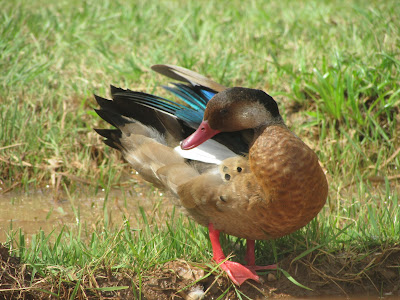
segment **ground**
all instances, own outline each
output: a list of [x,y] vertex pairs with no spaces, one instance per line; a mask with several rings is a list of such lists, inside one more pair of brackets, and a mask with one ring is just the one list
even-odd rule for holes
[[[276,298],[327,297],[341,297],[345,298],[357,296],[380,297],[400,297],[400,284],[398,271],[400,260],[400,245],[381,251],[377,251],[374,256],[354,257],[349,254],[337,253],[328,262],[329,256],[323,255],[325,261],[319,261],[318,254],[314,253],[292,263],[294,257],[289,257],[280,263],[280,267],[288,272],[299,282],[313,290],[307,290],[296,285],[289,280],[281,273],[272,272],[261,276],[262,283],[248,282],[244,283],[240,288],[233,287],[227,277],[214,274],[207,276],[209,269],[203,265],[196,264],[180,260],[170,261],[159,268],[139,277],[128,270],[114,275],[110,270],[100,270],[90,278],[85,278],[80,285],[73,281],[69,282],[61,281],[56,285],[37,273],[32,280],[32,273],[29,267],[20,263],[18,258],[10,256],[7,248],[1,245],[0,250],[0,299],[48,299],[50,295],[59,295],[61,299],[67,299],[74,295],[76,299],[136,299],[140,296],[144,299],[199,299],[199,295],[204,295],[204,299],[216,299],[223,294],[222,299],[237,299],[239,295],[253,299]],[[137,287],[141,285],[142,295],[139,295]],[[114,288],[121,287],[120,291]]]

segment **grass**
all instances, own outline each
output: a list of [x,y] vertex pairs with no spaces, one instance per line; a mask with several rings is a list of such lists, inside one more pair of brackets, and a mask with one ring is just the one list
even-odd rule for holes
[[[22,231],[10,230],[6,244],[31,267],[34,273],[52,277],[57,282],[67,282],[73,287],[72,292],[85,298],[81,287],[90,286],[88,279],[99,270],[110,269],[112,273],[127,269],[142,277],[148,271],[176,258],[199,262],[209,262],[211,257],[206,231],[175,212],[157,219],[144,209],[122,214],[126,220],[116,225],[110,219],[107,202],[113,201],[112,189],[127,190],[138,183],[116,153],[103,145],[92,128],[104,126],[92,110],[94,103],[92,92],[107,96],[109,84],[168,96],[163,90],[154,88],[169,81],[149,71],[152,64],[169,63],[191,68],[227,86],[244,86],[263,89],[275,97],[283,115],[294,132],[316,151],[327,173],[330,189],[328,202],[319,217],[299,232],[273,242],[260,242],[257,246],[257,258],[262,264],[287,258],[302,261],[314,254],[320,262],[337,253],[353,253],[357,262],[399,245],[400,116],[400,31],[399,24],[400,7],[396,1],[311,1],[248,2],[244,11],[240,1],[170,1],[161,3],[114,1],[60,1],[52,3],[36,1],[1,2],[0,32],[0,193],[18,192],[28,194],[49,185],[56,199],[67,198],[78,220],[80,216],[79,192],[95,195],[103,188],[106,194],[97,222],[69,225],[60,232],[39,232],[31,238]],[[244,251],[242,241],[226,238],[225,245],[229,249],[239,248],[239,260]],[[347,274],[362,276],[362,270],[352,269]],[[57,284],[52,293],[62,295],[61,284]],[[137,294],[142,292],[140,280],[136,278]],[[132,196],[126,196],[123,201],[131,201]],[[156,208],[160,200],[153,199]],[[166,242],[169,236],[173,242]]]

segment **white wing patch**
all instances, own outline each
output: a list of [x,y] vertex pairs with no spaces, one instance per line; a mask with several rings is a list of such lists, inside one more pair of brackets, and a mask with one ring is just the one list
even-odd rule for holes
[[210,139],[195,148],[188,150],[183,150],[179,145],[173,149],[177,152],[184,158],[207,163],[220,164],[224,160],[228,158],[238,156],[235,153],[225,146],[215,141],[215,140]]

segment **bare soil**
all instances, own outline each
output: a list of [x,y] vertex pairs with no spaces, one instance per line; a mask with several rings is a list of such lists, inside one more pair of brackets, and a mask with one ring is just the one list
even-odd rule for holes
[[[157,269],[146,273],[139,276],[128,270],[120,270],[117,274],[105,269],[92,276],[85,276],[78,286],[76,282],[63,281],[53,277],[42,277],[37,274],[33,277],[29,267],[21,263],[18,258],[10,256],[9,249],[0,244],[0,299],[69,299],[77,285],[75,299],[148,299],[200,299],[199,295],[203,295],[205,299],[215,299],[224,294],[223,299],[238,299],[237,291],[251,299],[280,298],[340,298],[367,297],[371,299],[381,297],[386,299],[400,298],[400,244],[384,250],[375,249],[367,255],[352,253],[343,253],[329,254],[316,251],[301,259],[293,262],[294,255],[283,260],[279,266],[291,274],[295,280],[312,289],[312,292],[296,285],[290,281],[282,274],[272,272],[261,276],[262,283],[246,282],[239,288],[234,288],[229,280],[225,275],[219,276],[217,272],[208,276],[209,269],[203,265],[178,260],[169,262]],[[122,287],[122,290],[100,290],[106,287]]]

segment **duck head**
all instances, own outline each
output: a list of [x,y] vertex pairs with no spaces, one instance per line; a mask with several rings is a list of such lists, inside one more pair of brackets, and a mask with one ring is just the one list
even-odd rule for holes
[[274,124],[284,124],[279,112],[277,104],[273,98],[264,92],[260,90],[238,87],[233,87],[225,90],[217,94],[208,102],[204,115],[203,120],[198,129],[181,143],[182,150],[188,150],[196,147],[220,132],[230,132],[239,131],[247,129],[259,129]]

